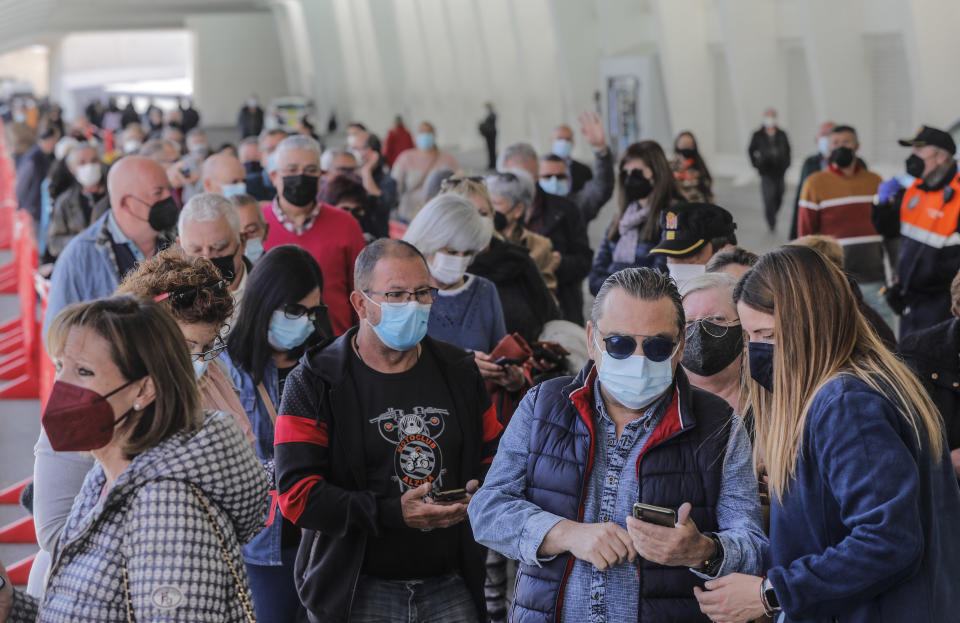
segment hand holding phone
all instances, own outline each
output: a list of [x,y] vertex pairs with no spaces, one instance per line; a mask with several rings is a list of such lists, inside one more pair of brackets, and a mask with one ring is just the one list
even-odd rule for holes
[[502,367],[508,365],[521,365],[524,363],[520,360],[515,358],[507,357],[502,357],[494,361],[494,364]]
[[431,494],[431,496],[435,502],[453,502],[461,500],[465,498],[467,494],[466,488],[460,488],[458,489],[453,489],[442,491],[438,491]]
[[636,502],[633,507],[633,516],[637,519],[649,523],[671,528],[675,527],[677,520],[676,511],[671,509],[647,504],[640,502]]

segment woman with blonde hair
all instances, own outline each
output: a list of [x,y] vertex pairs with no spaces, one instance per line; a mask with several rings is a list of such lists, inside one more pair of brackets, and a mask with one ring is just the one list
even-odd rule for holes
[[748,345],[749,394],[756,421],[755,459],[767,469],[771,497],[770,566],[764,578],[735,573],[706,583],[707,591],[695,590],[703,612],[716,622],[744,622],[766,614],[779,616],[778,621],[837,620],[874,623],[900,621],[946,622],[956,620],[954,599],[960,570],[960,540],[955,537],[960,518],[960,496],[938,411],[914,375],[881,343],[857,309],[856,301],[844,274],[819,253],[806,247],[787,246],[767,254],[740,280],[734,295]]

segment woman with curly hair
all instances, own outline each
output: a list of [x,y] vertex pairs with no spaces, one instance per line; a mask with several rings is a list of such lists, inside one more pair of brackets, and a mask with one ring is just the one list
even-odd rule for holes
[[202,257],[186,257],[179,249],[170,248],[139,264],[135,271],[129,273],[118,288],[117,293],[127,293],[159,302],[169,310],[186,338],[199,388],[203,408],[227,412],[234,415],[240,427],[251,440],[255,439],[249,422],[226,367],[217,357],[227,347],[221,338],[228,319],[232,317],[234,310],[233,298],[228,289],[228,282],[224,281],[211,261]]

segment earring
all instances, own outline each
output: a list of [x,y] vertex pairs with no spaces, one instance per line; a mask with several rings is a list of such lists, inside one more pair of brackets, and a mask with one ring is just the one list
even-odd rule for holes
[[134,408],[135,411],[139,411],[140,409],[140,405],[139,403],[135,403]]

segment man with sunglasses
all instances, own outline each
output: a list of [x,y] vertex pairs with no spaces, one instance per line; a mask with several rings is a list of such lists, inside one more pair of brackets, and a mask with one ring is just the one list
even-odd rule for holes
[[279,502],[283,515],[305,530],[298,557],[297,590],[313,621],[393,621],[401,611],[405,621],[484,621],[483,560],[467,520],[467,505],[490,464],[502,429],[471,353],[426,336],[431,306],[437,295],[425,258],[408,242],[382,238],[368,245],[357,257],[351,301],[361,323],[337,339],[309,351],[287,379],[276,424],[275,449]]
[[[545,382],[527,393],[505,432],[486,481],[470,503],[469,513],[477,541],[521,563],[514,598],[513,621],[705,621],[692,591],[705,580],[734,572],[749,573],[760,568],[768,544],[761,530],[760,506],[748,436],[724,400],[692,387],[679,364],[684,351],[685,315],[675,283],[666,275],[649,268],[627,268],[607,277],[597,296],[587,331],[591,360],[575,379],[564,377]],[[634,519],[636,502],[666,509],[667,526]]]

